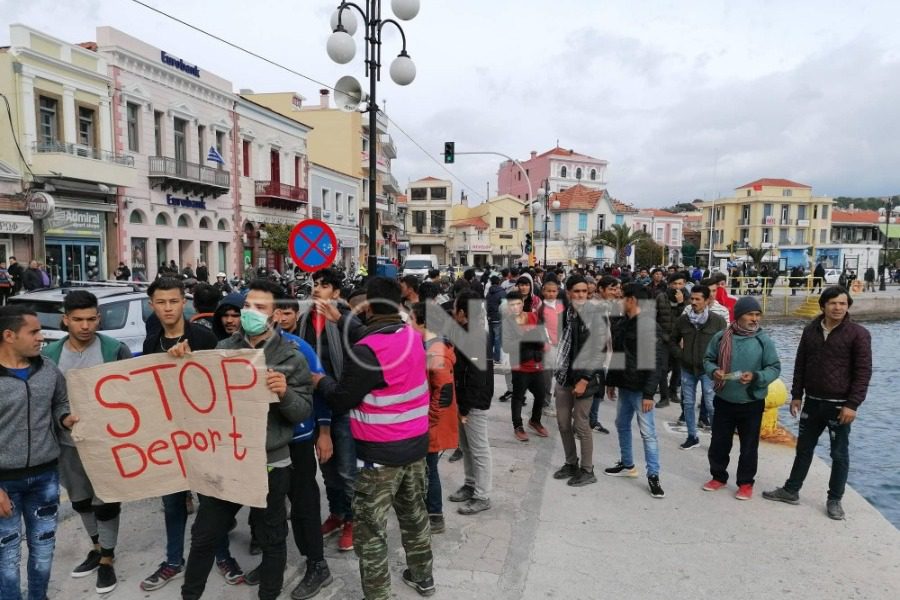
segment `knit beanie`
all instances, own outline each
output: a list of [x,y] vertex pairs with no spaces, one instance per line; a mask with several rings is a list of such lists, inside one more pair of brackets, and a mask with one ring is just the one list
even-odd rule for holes
[[735,320],[739,319],[742,316],[747,313],[756,311],[758,312],[762,312],[759,302],[751,296],[744,296],[737,300],[733,310]]

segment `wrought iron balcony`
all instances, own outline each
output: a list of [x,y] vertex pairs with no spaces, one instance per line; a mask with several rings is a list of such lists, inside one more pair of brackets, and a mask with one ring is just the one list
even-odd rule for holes
[[151,186],[203,196],[211,195],[215,198],[230,191],[231,179],[228,171],[166,157],[160,156],[150,156],[149,161],[148,175],[151,181]]
[[132,167],[134,166],[134,160],[132,156],[124,155],[117,155],[112,152],[100,150],[93,147],[80,144],[67,143],[61,142],[54,142],[50,143],[34,143],[34,149],[35,153],[62,153],[74,156],[99,160],[115,164]]
[[294,211],[301,205],[308,203],[308,191],[307,189],[283,183],[266,180],[255,180],[255,198],[257,206],[285,210]]

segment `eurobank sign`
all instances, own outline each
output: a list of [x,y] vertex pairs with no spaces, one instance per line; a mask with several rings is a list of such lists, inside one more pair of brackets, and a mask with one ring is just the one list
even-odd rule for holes
[[200,71],[198,66],[187,63],[181,59],[168,54],[164,51],[161,51],[161,60],[164,64],[168,65],[199,78],[200,76]]

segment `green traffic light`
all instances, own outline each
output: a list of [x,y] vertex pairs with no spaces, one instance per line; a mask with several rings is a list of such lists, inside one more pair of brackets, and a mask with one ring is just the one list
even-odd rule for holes
[[451,164],[455,162],[455,142],[445,142],[444,149],[444,162],[447,164]]

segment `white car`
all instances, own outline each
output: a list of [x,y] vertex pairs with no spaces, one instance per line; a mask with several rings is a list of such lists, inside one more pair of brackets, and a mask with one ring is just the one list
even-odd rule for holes
[[824,283],[831,285],[836,285],[839,283],[839,279],[841,271],[837,269],[825,269]]

